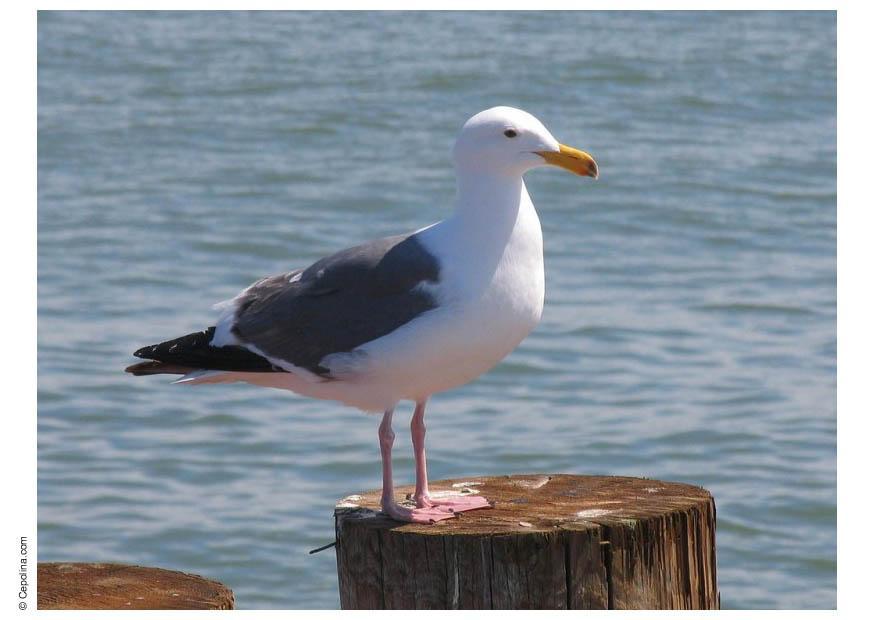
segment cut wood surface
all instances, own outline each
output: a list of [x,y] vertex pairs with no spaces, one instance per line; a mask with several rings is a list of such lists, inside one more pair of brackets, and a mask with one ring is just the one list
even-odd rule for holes
[[231,590],[220,583],[196,575],[156,568],[107,563],[38,563],[38,595],[37,606],[41,609],[234,609],[234,596]]
[[[337,544],[336,548],[341,604],[344,609],[484,608],[591,609],[719,609],[716,573],[716,510],[709,491],[690,485],[642,478],[536,474],[444,480],[430,483],[432,493],[480,493],[494,503],[494,508],[462,513],[456,518],[429,525],[399,523],[379,514],[379,490],[341,499],[335,512]],[[413,487],[397,487],[397,498],[413,493]]]

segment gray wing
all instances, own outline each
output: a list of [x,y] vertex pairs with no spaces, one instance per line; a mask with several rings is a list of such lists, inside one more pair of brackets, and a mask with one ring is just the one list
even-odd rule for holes
[[298,270],[261,280],[238,296],[232,332],[243,344],[252,344],[265,354],[323,376],[330,372],[319,364],[326,355],[349,351],[389,333],[437,306],[436,300],[418,284],[440,281],[440,266],[438,260],[424,248],[414,235],[401,235],[377,240],[342,251],[318,261],[305,270]]

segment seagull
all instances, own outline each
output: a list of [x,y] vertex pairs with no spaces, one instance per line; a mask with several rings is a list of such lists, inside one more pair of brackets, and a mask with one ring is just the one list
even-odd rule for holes
[[[478,494],[441,497],[429,493],[425,448],[425,410],[429,396],[466,384],[492,368],[519,345],[541,319],[545,293],[542,233],[539,219],[522,178],[526,171],[550,164],[582,176],[598,178],[598,167],[591,154],[559,143],[538,119],[525,111],[500,105],[472,116],[459,131],[452,153],[457,180],[455,207],[450,217],[412,233],[378,239],[337,252],[306,267],[259,280],[228,301],[216,305],[218,317],[213,327],[137,350],[133,356],[147,360],[125,368],[134,375],[182,374],[175,383],[200,384],[238,382],[285,389],[309,397],[336,401],[367,412],[383,412],[378,434],[382,461],[381,512],[398,521],[433,524],[465,511],[491,507],[489,501]],[[408,506],[395,501],[392,471],[393,413],[402,399],[416,403],[410,426],[415,458],[415,492]]]

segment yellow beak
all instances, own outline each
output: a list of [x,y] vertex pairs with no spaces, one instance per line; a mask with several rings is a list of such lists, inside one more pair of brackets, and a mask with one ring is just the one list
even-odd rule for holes
[[559,152],[549,151],[538,151],[537,154],[544,158],[548,164],[558,166],[578,175],[598,178],[598,167],[595,161],[591,155],[583,151],[561,144]]

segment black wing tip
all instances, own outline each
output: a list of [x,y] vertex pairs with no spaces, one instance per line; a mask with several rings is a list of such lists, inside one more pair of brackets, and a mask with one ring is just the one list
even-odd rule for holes
[[143,347],[134,352],[133,356],[143,359],[152,359],[166,361],[167,354],[172,352],[176,347],[181,345],[183,349],[189,349],[193,347],[201,347],[208,346],[215,332],[215,325],[198,332],[195,332],[169,340]]
[[151,359],[150,354],[154,354],[159,346],[157,345],[148,345],[150,346],[143,347],[134,352],[133,356],[143,359]]
[[269,360],[241,346],[235,345],[227,345],[215,347],[210,344],[215,332],[215,326],[174,339],[140,348],[132,354],[139,359],[154,360],[132,365],[126,370],[134,374],[158,374],[158,372],[177,372],[182,369],[182,375],[194,369],[251,372],[286,372],[281,368],[275,367]]

